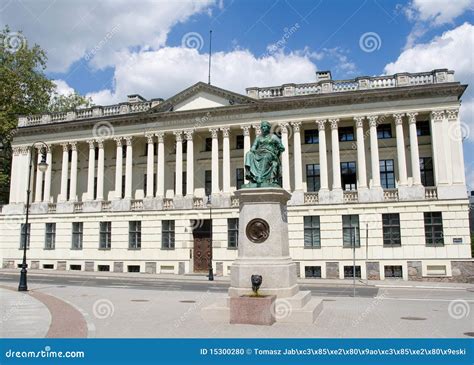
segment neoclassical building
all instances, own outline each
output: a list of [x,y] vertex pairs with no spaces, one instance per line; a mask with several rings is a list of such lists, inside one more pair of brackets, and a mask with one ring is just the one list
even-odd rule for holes
[[[351,80],[332,80],[330,72],[318,72],[313,83],[248,88],[246,96],[203,83],[198,83],[168,99],[146,100],[138,95],[130,95],[127,102],[109,106],[98,106],[61,113],[20,117],[13,143],[13,161],[9,204],[2,207],[0,218],[3,267],[16,268],[21,262],[23,244],[27,244],[28,267],[40,269],[159,273],[198,273],[207,271],[211,255],[214,271],[219,275],[228,275],[232,261],[237,257],[239,201],[233,194],[244,182],[244,155],[250,148],[263,120],[268,120],[286,148],[282,156],[282,186],[292,194],[288,207],[290,250],[301,277],[341,278],[353,277],[353,255],[355,255],[355,276],[369,279],[400,278],[418,280],[472,280],[472,268],[467,195],[459,114],[460,99],[466,87],[454,79],[454,71],[442,69],[421,73],[358,78]],[[40,161],[46,153],[47,171],[32,168],[29,225],[24,224],[30,158]]]

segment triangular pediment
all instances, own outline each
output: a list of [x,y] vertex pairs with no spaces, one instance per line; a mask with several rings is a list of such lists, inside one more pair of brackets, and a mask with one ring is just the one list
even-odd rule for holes
[[255,103],[255,100],[246,96],[211,85],[199,82],[164,101],[149,111],[153,113],[160,112],[175,112],[203,109],[225,107],[241,104]]

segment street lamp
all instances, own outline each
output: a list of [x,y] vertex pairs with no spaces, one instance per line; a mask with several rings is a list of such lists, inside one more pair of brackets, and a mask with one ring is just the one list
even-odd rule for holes
[[33,163],[36,159],[34,155],[35,146],[38,144],[42,144],[41,151],[41,160],[37,166],[40,172],[44,173],[47,169],[48,165],[46,161],[46,155],[47,147],[46,143],[41,141],[37,141],[29,147],[30,153],[30,159],[28,173],[28,177],[26,206],[25,229],[25,240],[23,243],[23,258],[21,268],[20,276],[20,280],[18,288],[18,291],[27,291],[27,269],[26,256],[27,248],[29,241],[30,230],[28,228],[29,208],[30,202],[31,186],[31,179]]
[[208,278],[209,282],[214,280],[213,267],[212,263],[213,257],[213,240],[212,233],[213,235],[212,228],[212,208],[211,195],[209,195],[208,197],[207,204],[208,208],[209,206],[209,211],[210,231],[210,253],[208,271],[209,269]]

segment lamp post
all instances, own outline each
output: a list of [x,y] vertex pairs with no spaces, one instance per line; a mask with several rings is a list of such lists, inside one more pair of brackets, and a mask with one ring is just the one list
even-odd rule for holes
[[25,239],[23,243],[23,258],[21,267],[19,287],[18,285],[18,291],[27,291],[27,269],[26,256],[27,248],[29,241],[30,231],[28,227],[29,209],[31,189],[31,176],[32,172],[33,162],[36,158],[34,154],[34,149],[37,144],[41,144],[41,160],[38,164],[38,169],[43,173],[47,170],[48,166],[46,159],[46,155],[47,147],[46,143],[41,141],[37,141],[29,147],[30,153],[30,159],[28,173],[28,182],[27,187],[26,206],[25,229]]
[[212,262],[213,258],[213,239],[212,234],[213,236],[212,227],[212,208],[211,195],[209,195],[208,197],[207,204],[208,208],[209,206],[209,211],[210,231],[210,250],[209,265],[208,270],[209,268],[208,279],[210,281],[214,281],[213,266]]

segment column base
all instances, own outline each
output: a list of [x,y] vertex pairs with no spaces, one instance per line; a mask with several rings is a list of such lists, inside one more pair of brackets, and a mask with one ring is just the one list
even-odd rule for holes
[[384,200],[384,192],[382,188],[383,187],[372,187],[369,189],[364,189],[362,188],[360,192],[358,189],[358,201],[361,202],[383,202]]
[[407,186],[401,185],[403,186],[398,186],[398,196],[400,201],[407,201],[424,200],[425,198],[425,190],[424,186],[420,185]]
[[297,190],[292,193],[292,196],[289,202],[288,201],[288,205],[303,205],[304,203],[304,191],[302,190]]
[[30,213],[33,214],[44,214],[48,212],[48,203],[46,202],[37,202],[30,205]]
[[454,185],[438,185],[437,188],[437,193],[438,199],[466,199],[468,198],[466,185],[460,184],[456,185],[452,184]]
[[341,189],[334,189],[332,190],[320,190],[318,194],[319,202],[319,204],[342,204],[343,202],[343,190]]

